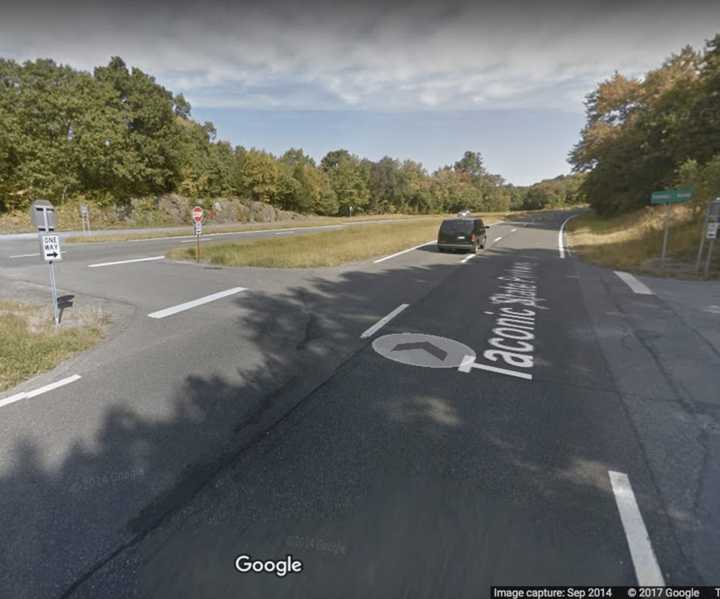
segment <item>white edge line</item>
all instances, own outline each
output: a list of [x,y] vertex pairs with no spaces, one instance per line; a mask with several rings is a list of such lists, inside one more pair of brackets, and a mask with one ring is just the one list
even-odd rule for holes
[[565,227],[569,221],[578,215],[572,215],[563,221],[559,230],[558,237],[558,247],[560,258],[563,259],[566,257],[566,250],[564,242],[564,231]]
[[640,586],[665,586],[665,582],[660,569],[644,522],[633,491],[628,476],[622,472],[609,471],[609,477],[628,544],[637,579]]
[[142,262],[162,260],[166,257],[164,256],[158,256],[150,257],[135,259],[131,259],[119,261],[101,263],[97,263],[88,265],[89,268],[93,268],[109,266],[125,264]]
[[30,254],[12,255],[8,257],[12,259],[15,258],[36,257],[37,257],[41,255],[40,253],[32,253]]
[[83,377],[80,375],[76,374],[31,391],[18,393],[1,400],[0,401],[0,407],[2,407],[23,399],[29,399],[71,383],[76,381]]
[[637,294],[648,295],[654,295],[654,292],[646,285],[636,278],[636,277],[629,273],[621,271],[613,271],[617,276],[630,287],[633,292]]
[[401,251],[375,260],[372,262],[376,264],[390,259],[401,255],[417,249],[437,242],[434,239]]
[[364,339],[371,336],[390,321],[404,310],[409,307],[409,304],[401,304],[391,312],[385,316],[372,326],[363,332],[360,337]]
[[156,319],[161,319],[175,314],[231,295],[239,293],[247,289],[243,287],[237,287],[222,291],[187,302],[151,313],[146,316]]
[[498,237],[493,240],[493,244],[503,239],[503,237],[501,236],[499,237]]

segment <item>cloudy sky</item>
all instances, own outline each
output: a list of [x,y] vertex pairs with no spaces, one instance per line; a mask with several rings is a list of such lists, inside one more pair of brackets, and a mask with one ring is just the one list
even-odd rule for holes
[[241,2],[226,0],[158,2],[131,0],[109,4],[88,0],[3,2],[0,21],[0,55],[19,60],[47,57],[88,70],[116,55],[156,76],[161,83],[191,100],[194,118],[214,121],[222,139],[279,153],[292,146],[302,147],[317,157],[339,146],[375,160],[385,154],[422,161],[430,170],[455,160],[467,149],[482,151],[488,167],[518,185],[569,171],[565,158],[583,123],[583,96],[615,70],[631,75],[639,75],[688,43],[698,47],[720,30],[720,0],[569,0],[484,2],[476,0],[392,3],[373,0],[348,4],[335,0],[300,0]]

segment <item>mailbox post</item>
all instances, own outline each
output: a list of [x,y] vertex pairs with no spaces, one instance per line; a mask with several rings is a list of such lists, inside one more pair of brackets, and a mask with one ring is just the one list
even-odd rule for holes
[[31,206],[31,219],[33,224],[37,227],[41,253],[44,259],[49,265],[51,295],[52,299],[53,315],[55,326],[59,325],[59,311],[56,282],[54,268],[54,262],[62,260],[59,238],[55,233],[56,221],[56,215],[54,207],[48,200],[36,200]]

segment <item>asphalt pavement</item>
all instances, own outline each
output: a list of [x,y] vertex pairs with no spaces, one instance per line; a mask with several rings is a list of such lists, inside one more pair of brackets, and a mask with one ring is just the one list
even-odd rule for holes
[[[638,295],[613,272],[584,265],[565,251],[560,227],[569,214],[558,212],[491,227],[486,250],[477,256],[437,252],[432,243],[381,262],[371,260],[335,268],[305,270],[209,267],[160,259],[94,267],[89,265],[159,257],[179,240],[72,246],[57,273],[62,292],[87,303],[98,297],[124,306],[122,329],[99,347],[8,393],[19,394],[77,375],[78,379],[42,394],[0,406],[0,522],[4,549],[0,556],[0,597],[486,597],[492,584],[712,584],[720,581],[718,519],[720,427],[713,382],[720,359],[714,346],[692,332],[699,321],[670,317],[674,307],[664,295]],[[48,269],[36,258],[9,258],[29,252],[30,239],[0,242],[0,281],[44,285]],[[264,560],[299,559],[303,571],[284,575],[237,571],[237,557]]]

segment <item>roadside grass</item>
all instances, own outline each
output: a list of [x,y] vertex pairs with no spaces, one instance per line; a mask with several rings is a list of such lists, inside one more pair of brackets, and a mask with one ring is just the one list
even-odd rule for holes
[[58,327],[54,326],[50,307],[19,303],[14,301],[0,300],[0,391],[10,388],[35,375],[53,368],[64,360],[95,345],[103,336],[103,329],[109,320],[106,314],[97,310],[82,311],[73,316],[72,320]]
[[[439,215],[409,222],[376,225],[372,227],[361,227],[289,237],[204,244],[201,253],[202,262],[226,266],[247,266],[287,268],[328,267],[388,255],[437,237],[438,223],[447,216]],[[194,248],[175,248],[167,256],[172,259],[187,261],[195,258]],[[487,224],[500,220],[497,215],[484,215]]]
[[[279,221],[263,223],[239,223],[227,226],[219,225],[206,225],[203,229],[203,235],[221,233],[226,233],[258,231],[269,229],[301,228],[332,225],[360,223],[364,221],[385,220],[411,220],[427,218],[427,216],[393,215],[373,215],[361,217],[321,217],[298,221]],[[189,224],[185,230],[177,230],[177,228],[170,228],[166,231],[159,231],[146,233],[140,232],[130,232],[102,235],[84,235],[72,236],[65,239],[65,243],[75,244],[88,243],[104,243],[170,237],[184,237],[192,235],[192,228]]]
[[[700,236],[701,223],[694,220],[687,206],[679,205],[672,208],[670,229],[665,269],[661,267],[660,259],[664,230],[665,207],[646,207],[638,211],[609,218],[600,217],[590,211],[568,222],[568,236],[572,250],[590,262],[607,267],[661,276],[695,279],[702,276],[695,272],[695,262]],[[717,251],[711,269],[711,279],[720,276],[720,262]]]

